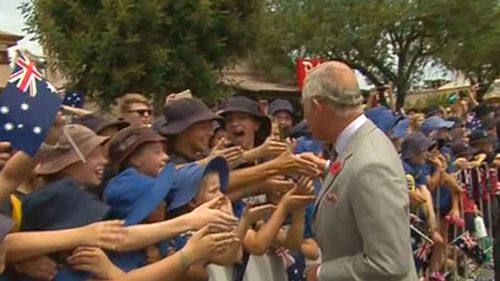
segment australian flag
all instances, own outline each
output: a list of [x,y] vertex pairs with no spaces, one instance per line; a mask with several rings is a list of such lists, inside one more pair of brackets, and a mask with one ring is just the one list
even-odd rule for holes
[[479,246],[474,239],[469,233],[467,230],[465,233],[455,239],[452,243],[455,246],[468,257],[472,259],[475,262],[480,265],[484,262],[486,257],[485,253],[481,250]]
[[74,91],[70,92],[66,92],[64,97],[63,104],[69,106],[77,108],[83,108],[85,101],[84,95],[82,93]]
[[411,225],[411,241],[414,261],[417,272],[426,270],[429,264],[429,260],[432,250],[433,244],[432,240],[425,235],[415,226]]
[[14,70],[10,76],[7,84],[2,95],[0,95],[0,140],[10,142],[12,147],[16,149],[21,150],[32,156],[36,153],[41,144],[44,140],[49,129],[51,127],[60,108],[62,100],[58,95],[56,89],[49,83],[45,79],[40,71],[36,68],[35,64],[23,56],[19,56],[16,62]]

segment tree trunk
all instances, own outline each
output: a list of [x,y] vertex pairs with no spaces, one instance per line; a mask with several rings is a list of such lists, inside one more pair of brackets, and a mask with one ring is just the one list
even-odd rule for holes
[[408,88],[408,82],[406,81],[399,81],[395,83],[395,84],[397,88],[396,91],[396,110],[397,112],[401,112],[401,109],[404,107],[405,101],[406,96]]

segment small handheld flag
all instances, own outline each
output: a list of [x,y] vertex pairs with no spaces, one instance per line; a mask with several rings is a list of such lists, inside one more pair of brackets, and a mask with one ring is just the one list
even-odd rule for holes
[[25,57],[19,56],[16,61],[14,70],[11,75],[2,95],[0,95],[0,141],[10,141],[13,148],[21,150],[25,152],[33,157],[44,140],[49,129],[52,125],[59,110],[62,102],[55,89],[43,76],[34,63]]
[[85,103],[85,98],[83,94],[79,92],[66,92],[64,97],[63,104],[69,106],[77,108],[83,108],[83,107]]

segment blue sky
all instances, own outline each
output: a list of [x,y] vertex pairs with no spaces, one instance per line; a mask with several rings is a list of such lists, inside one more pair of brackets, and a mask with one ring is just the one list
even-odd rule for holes
[[39,44],[30,40],[29,36],[23,31],[25,25],[21,13],[17,8],[20,4],[27,0],[0,0],[0,30],[25,36],[25,38],[19,42],[20,46],[29,50],[35,54],[40,55],[42,54],[42,50]]

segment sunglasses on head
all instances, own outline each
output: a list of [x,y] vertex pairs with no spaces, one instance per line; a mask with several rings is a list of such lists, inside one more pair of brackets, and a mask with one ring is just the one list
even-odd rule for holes
[[131,110],[128,112],[132,113],[136,113],[141,116],[145,116],[146,114],[150,116],[152,115],[152,110],[148,109],[140,109],[136,110]]

